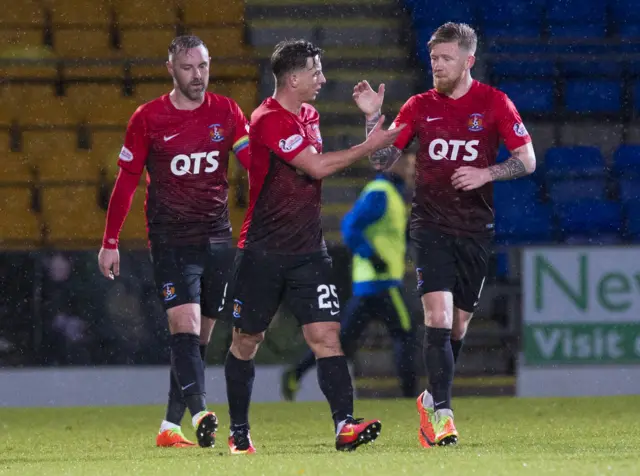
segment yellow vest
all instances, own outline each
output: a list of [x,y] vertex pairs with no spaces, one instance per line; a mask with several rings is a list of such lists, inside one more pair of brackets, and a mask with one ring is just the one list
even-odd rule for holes
[[402,280],[405,274],[406,232],[408,213],[403,197],[391,181],[383,179],[376,179],[369,183],[362,192],[362,197],[371,192],[383,191],[386,195],[386,209],[384,215],[377,221],[369,225],[364,231],[364,235],[374,250],[387,264],[388,272],[378,274],[369,260],[355,254],[353,260],[353,280],[354,284],[376,281],[393,281],[399,284]]

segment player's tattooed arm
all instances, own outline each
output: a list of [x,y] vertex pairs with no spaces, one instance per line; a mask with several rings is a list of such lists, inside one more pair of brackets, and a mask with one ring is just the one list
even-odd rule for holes
[[520,158],[512,157],[502,163],[489,168],[489,170],[493,181],[508,180],[518,178],[527,175],[525,166]]
[[[391,144],[389,147],[378,150],[371,154],[370,161],[376,170],[387,170],[399,159],[402,154],[401,150]],[[366,136],[368,137],[371,132],[380,118],[380,113],[378,113],[372,117],[366,119]]]
[[530,174],[535,171],[536,163],[535,154],[532,145],[529,143],[512,151],[509,159],[502,163],[492,166],[488,168],[492,181],[500,181],[516,179]]

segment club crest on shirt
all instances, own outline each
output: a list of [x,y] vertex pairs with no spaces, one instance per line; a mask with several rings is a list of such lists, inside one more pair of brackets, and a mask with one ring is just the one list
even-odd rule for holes
[[240,300],[236,299],[235,298],[233,305],[233,317],[237,319],[241,317],[242,306],[242,302]]
[[469,131],[476,132],[482,131],[484,128],[483,122],[484,118],[483,114],[478,113],[474,113],[469,116],[468,123],[468,127]]
[[209,132],[210,137],[212,142],[220,142],[224,140],[225,139],[224,134],[224,130],[221,126],[220,124],[213,124],[209,126],[210,131]]
[[174,284],[170,282],[169,283],[165,283],[162,288],[162,292],[164,299],[165,302],[171,301],[177,297]]

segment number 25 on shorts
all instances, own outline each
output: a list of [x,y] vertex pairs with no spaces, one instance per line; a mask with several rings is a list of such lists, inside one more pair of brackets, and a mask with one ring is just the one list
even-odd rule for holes
[[340,312],[340,308],[339,301],[337,293],[336,286],[332,284],[332,285],[321,284],[317,287],[318,297],[318,305],[319,309],[329,309],[332,316],[336,315]]

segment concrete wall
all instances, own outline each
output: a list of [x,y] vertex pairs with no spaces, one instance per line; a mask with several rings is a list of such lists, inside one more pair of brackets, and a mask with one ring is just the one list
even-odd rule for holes
[[[150,367],[91,367],[32,369],[0,369],[0,407],[49,407],[166,404],[169,381],[169,367],[158,366]],[[256,370],[253,394],[253,402],[272,402],[281,400],[280,391],[280,378],[283,366],[258,366]],[[223,366],[206,368],[207,401],[212,404],[226,404],[226,392]],[[323,401],[324,397],[318,386],[315,371],[310,371],[303,379],[298,401]]]

